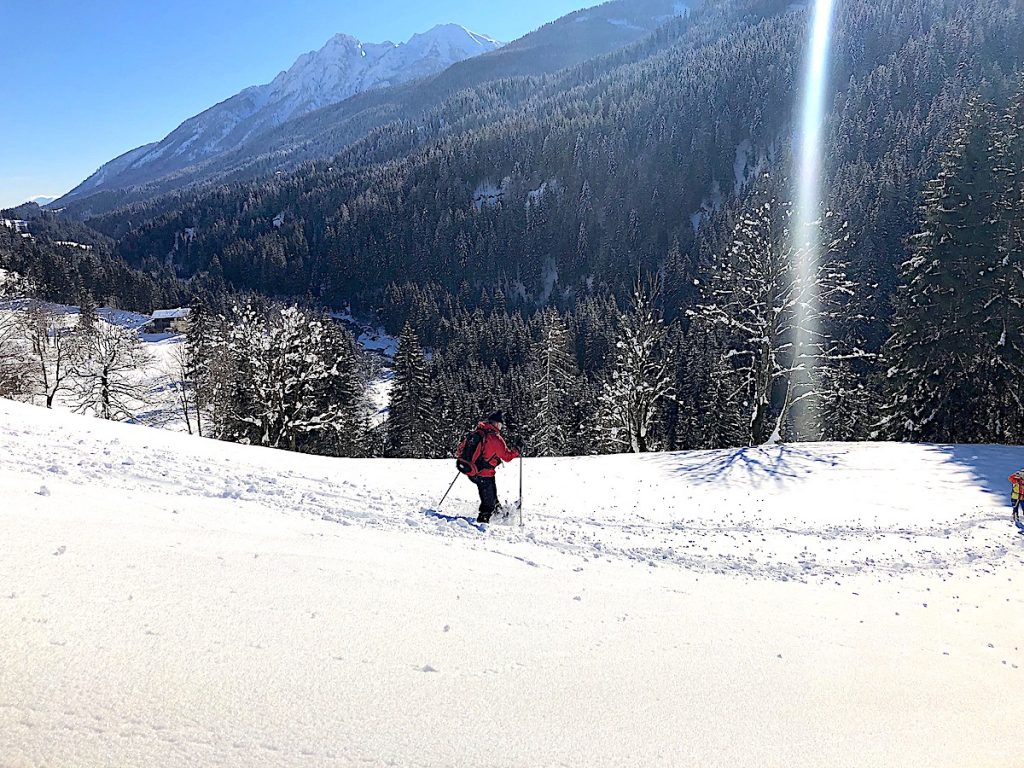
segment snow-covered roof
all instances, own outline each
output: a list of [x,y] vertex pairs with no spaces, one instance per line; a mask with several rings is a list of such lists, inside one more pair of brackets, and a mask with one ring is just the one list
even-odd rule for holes
[[188,308],[176,308],[172,309],[158,310],[153,313],[152,319],[156,320],[165,319],[178,319],[185,318],[190,314],[191,310]]

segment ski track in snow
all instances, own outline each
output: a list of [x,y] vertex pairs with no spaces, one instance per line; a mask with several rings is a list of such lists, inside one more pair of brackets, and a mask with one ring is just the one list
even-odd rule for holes
[[[120,425],[0,400],[0,767],[120,765],[177,766],[522,765],[1016,766],[1021,742],[1003,718],[1022,686],[1024,531],[1009,524],[1006,475],[1024,464],[1021,447],[820,444],[641,456],[525,460],[524,524],[474,525],[475,488],[460,477],[439,516],[429,514],[455,474],[452,461],[330,459],[223,443],[140,426]],[[515,462],[499,470],[499,490],[507,504],[517,495],[519,465]]]
[[[771,447],[733,451],[635,457],[526,460],[525,516],[529,526],[493,524],[482,534],[474,525],[429,517],[431,492],[442,495],[452,462],[404,462],[409,472],[394,476],[403,490],[388,490],[390,472],[380,472],[381,462],[305,457],[250,449],[251,464],[241,467],[205,439],[188,444],[202,448],[192,457],[165,447],[128,446],[115,439],[60,441],[51,431],[35,427],[6,429],[0,438],[6,468],[58,478],[71,485],[102,483],[108,488],[148,496],[155,493],[190,498],[232,499],[240,505],[261,505],[283,513],[384,530],[412,529],[434,535],[478,540],[475,547],[514,552],[525,545],[588,560],[622,560],[651,567],[670,567],[753,578],[823,582],[866,572],[888,577],[927,571],[942,579],[964,567],[982,572],[1023,563],[1021,549],[1008,537],[1005,502],[995,495],[954,489],[960,507],[949,510],[947,479],[960,480],[965,473],[938,447],[879,445],[868,455],[858,446]],[[882,521],[848,489],[851,474],[883,471],[891,461],[921,463],[911,477],[935,476],[934,487],[881,489],[892,497]],[[790,487],[796,492],[810,479],[837,487],[825,506],[795,515],[777,500]],[[461,477],[442,511],[448,514],[473,516],[475,488]],[[508,502],[519,475],[514,463],[499,471],[499,486]],[[612,492],[594,487],[593,476],[577,467],[598,468]],[[926,512],[941,500],[944,517],[932,520]],[[1024,449],[1003,449],[1024,467]],[[579,500],[576,509],[563,509],[565,497]],[[905,519],[892,519],[893,511],[906,513]],[[38,446],[29,453],[15,447]]]

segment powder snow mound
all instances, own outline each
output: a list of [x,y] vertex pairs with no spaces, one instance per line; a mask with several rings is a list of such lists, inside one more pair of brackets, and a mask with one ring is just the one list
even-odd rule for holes
[[[1006,476],[1024,464],[1020,447],[820,444],[639,456],[527,460],[524,465],[524,527],[458,525],[474,514],[474,487],[461,478],[438,515],[430,515],[454,474],[451,461],[339,460],[228,444],[0,401],[0,658],[0,754],[5,764],[294,766],[367,764],[470,765],[1017,765],[1020,741],[1001,716],[1024,684],[1024,599],[1014,587],[1024,576],[1024,534],[1009,523]],[[519,466],[515,461],[498,472],[504,500],[514,502]]]

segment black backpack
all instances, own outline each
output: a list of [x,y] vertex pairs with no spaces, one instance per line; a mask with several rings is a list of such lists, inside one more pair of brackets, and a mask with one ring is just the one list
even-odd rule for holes
[[482,449],[484,437],[479,429],[475,429],[465,435],[456,450],[455,457],[458,471],[471,478],[476,476],[479,471],[478,462]]

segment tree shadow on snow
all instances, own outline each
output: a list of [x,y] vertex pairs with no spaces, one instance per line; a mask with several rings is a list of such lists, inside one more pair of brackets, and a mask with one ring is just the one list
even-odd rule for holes
[[802,479],[818,469],[839,466],[846,451],[841,445],[815,444],[812,449],[790,444],[770,445],[723,450],[662,454],[653,461],[689,483],[700,484],[727,482],[745,482],[755,486],[767,481],[783,484],[788,481]]
[[940,453],[946,461],[968,471],[976,485],[986,492],[993,494],[1009,503],[1011,487],[1008,478],[1013,473],[1024,468],[1024,446],[980,445],[939,445],[925,446],[930,450]]

